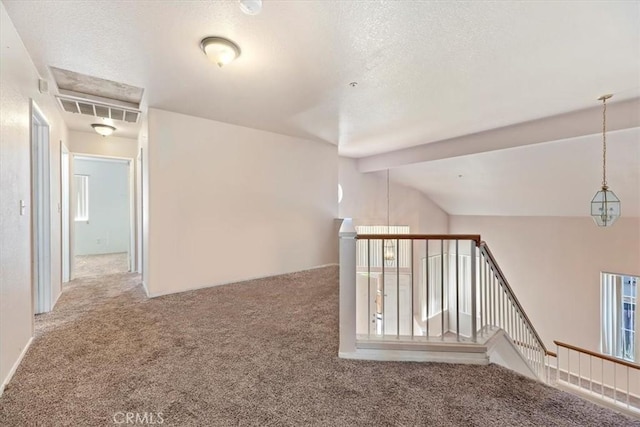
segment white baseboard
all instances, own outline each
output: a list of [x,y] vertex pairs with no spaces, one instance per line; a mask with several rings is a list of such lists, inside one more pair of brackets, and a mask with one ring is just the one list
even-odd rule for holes
[[435,351],[385,350],[359,349],[354,352],[339,352],[338,357],[345,359],[381,361],[425,362],[432,362],[462,364],[489,365],[489,359],[485,353],[449,352]]
[[30,338],[20,355],[9,372],[7,376],[4,380],[0,389],[0,395],[1,397],[7,385],[8,385],[28,350],[33,340],[33,337]]

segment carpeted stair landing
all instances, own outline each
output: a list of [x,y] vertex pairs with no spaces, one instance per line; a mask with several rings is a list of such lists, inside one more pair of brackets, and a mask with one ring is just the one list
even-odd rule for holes
[[162,414],[163,425],[188,426],[522,426],[640,426],[640,422],[525,378],[500,367],[419,363],[365,362],[338,359],[338,267],[326,268],[151,299],[145,298],[138,275],[122,274],[77,280],[67,286],[54,312],[37,317],[37,337],[0,401],[0,426],[122,426],[126,412],[151,415]]

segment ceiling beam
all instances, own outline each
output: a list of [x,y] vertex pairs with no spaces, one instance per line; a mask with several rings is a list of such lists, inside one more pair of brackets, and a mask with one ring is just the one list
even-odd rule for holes
[[[361,158],[357,161],[359,172],[371,172],[411,164],[517,147],[594,134],[602,132],[602,106],[590,108],[520,123],[504,127],[444,140],[437,141],[399,150]],[[607,104],[607,131],[613,131],[640,127],[640,98],[631,99]]]

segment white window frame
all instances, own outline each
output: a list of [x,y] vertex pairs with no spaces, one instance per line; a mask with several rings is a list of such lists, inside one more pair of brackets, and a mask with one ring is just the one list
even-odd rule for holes
[[[640,278],[628,275],[602,272],[601,277],[601,352],[621,359],[633,362],[640,360],[640,346],[639,331],[640,317],[638,295]],[[623,315],[625,303],[635,304],[635,318],[631,332],[633,343],[630,352],[625,352],[625,332]],[[635,296],[625,294],[625,282],[630,282],[635,288]]]
[[89,175],[75,174],[74,176],[76,207],[74,217],[75,222],[89,222]]

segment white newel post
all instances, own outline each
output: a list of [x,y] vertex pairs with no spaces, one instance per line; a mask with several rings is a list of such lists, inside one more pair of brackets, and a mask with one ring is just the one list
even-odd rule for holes
[[356,349],[356,241],[357,234],[351,218],[347,218],[343,220],[339,233],[339,238],[340,244],[339,251],[340,273],[339,277],[340,281],[339,292],[339,333],[340,337],[339,346],[339,356],[342,357],[355,353]]

